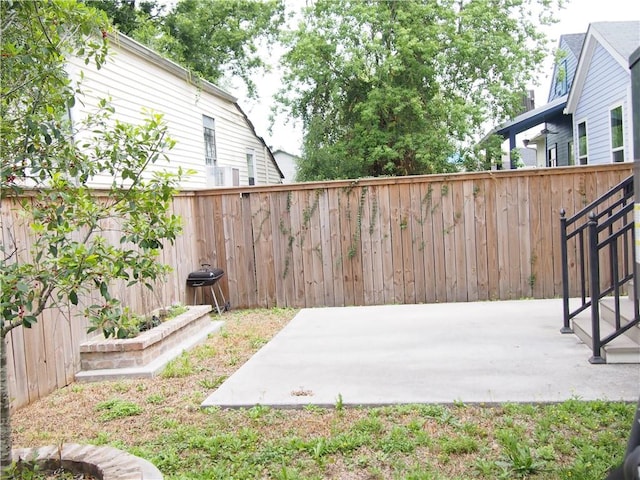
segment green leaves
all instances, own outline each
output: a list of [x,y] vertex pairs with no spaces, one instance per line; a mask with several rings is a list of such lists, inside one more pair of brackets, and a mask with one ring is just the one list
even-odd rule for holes
[[[2,314],[1,333],[3,338],[9,330],[21,325],[31,327],[45,308],[74,305],[90,318],[92,330],[100,330],[107,336],[126,337],[135,330],[131,323],[132,314],[113,297],[111,290],[115,284],[152,286],[166,274],[168,267],[159,263],[157,256],[165,240],[173,241],[180,232],[180,220],[170,213],[171,198],[185,171],[165,172],[145,181],[140,174],[165,155],[175,142],[169,138],[161,115],[149,112],[139,126],[112,120],[114,110],[106,99],[99,102],[100,110],[85,119],[74,119],[73,135],[64,115],[82,93],[67,80],[64,62],[67,55],[78,55],[100,66],[106,55],[106,17],[85,4],[69,0],[49,0],[45,2],[0,2],[2,17],[2,43],[0,147],[3,153],[0,179],[2,195],[20,195],[25,182],[36,187],[16,205],[19,221],[5,226],[0,263],[0,310]],[[115,178],[111,190],[100,195],[89,187],[90,180],[100,174]],[[23,222],[31,231],[27,240],[19,229]],[[90,305],[86,300],[93,297],[101,300]]]
[[[298,180],[313,180],[388,175],[408,175],[457,171],[461,166],[461,160],[473,155],[471,147],[485,123],[490,120],[496,123],[513,113],[525,85],[532,78],[544,52],[545,40],[536,28],[528,12],[533,4],[548,12],[555,2],[532,0],[505,2],[489,0],[380,2],[335,0],[317,0],[304,10],[298,28],[286,36],[288,50],[284,57],[286,76],[279,98],[283,108],[302,121],[305,133],[303,158],[299,166]],[[477,167],[477,162],[467,161],[464,168]]]

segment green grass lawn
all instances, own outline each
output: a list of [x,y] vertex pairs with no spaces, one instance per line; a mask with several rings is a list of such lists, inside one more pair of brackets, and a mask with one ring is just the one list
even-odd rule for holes
[[308,407],[291,411],[258,406],[248,409],[200,409],[200,402],[216,388],[293,317],[295,310],[277,309],[226,313],[224,331],[211,337],[207,343],[177,359],[158,378],[89,384],[74,384],[16,412],[13,424],[15,446],[31,446],[69,442],[85,442],[118,447],[153,462],[168,479],[513,479],[561,479],[602,480],[609,469],[621,463],[636,404],[598,401],[586,402],[575,399],[558,404],[446,405],[407,405],[373,408],[347,408],[339,397],[332,408]]

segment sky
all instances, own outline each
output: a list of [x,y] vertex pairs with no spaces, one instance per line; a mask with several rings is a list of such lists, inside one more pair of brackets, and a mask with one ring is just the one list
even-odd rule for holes
[[[542,27],[543,31],[547,34],[551,41],[550,46],[556,48],[560,34],[586,32],[590,23],[600,21],[615,21],[640,20],[640,0],[567,0],[564,8],[555,13],[558,22],[550,26]],[[258,135],[264,138],[266,142],[274,151],[280,149],[292,154],[300,154],[302,137],[301,127],[278,117],[271,133],[268,128],[272,96],[279,88],[279,78],[277,73],[268,75],[258,82],[260,101],[256,102],[239,97],[239,103],[254,125]],[[543,67],[543,73],[538,78],[539,86],[531,85],[535,92],[536,107],[544,105],[548,96],[550,77],[553,72],[553,55],[550,53]],[[304,0],[289,0],[293,2]]]

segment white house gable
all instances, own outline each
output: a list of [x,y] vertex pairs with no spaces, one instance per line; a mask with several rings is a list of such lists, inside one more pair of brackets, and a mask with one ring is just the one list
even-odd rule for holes
[[630,72],[628,68],[628,54],[640,44],[640,22],[603,22],[590,25],[580,57],[575,79],[569,95],[565,112],[573,115],[574,155],[577,163],[598,164],[633,160],[631,140],[632,136],[631,97]]
[[[618,106],[622,106],[623,122],[624,160],[632,160],[630,144],[630,119],[628,114],[630,110],[629,99],[629,72],[622,68],[618,62],[601,46],[597,45],[595,49],[580,98],[578,102],[574,116],[574,131],[576,136],[579,132],[576,125],[581,122],[586,121],[588,130],[587,137],[588,163],[593,164],[612,163],[611,129],[611,111]],[[577,136],[574,144],[578,145]]]
[[[160,162],[149,169],[149,176],[154,169],[175,170],[179,167],[197,172],[180,186],[184,189],[211,188],[226,173],[225,185],[231,185],[234,179],[241,185],[249,185],[248,152],[252,153],[255,164],[253,181],[257,184],[280,183],[281,174],[270,152],[262,140],[255,133],[251,124],[238,106],[234,97],[211,84],[190,77],[187,71],[124,36],[118,35],[110,43],[110,57],[100,70],[85,65],[77,59],[69,59],[69,74],[78,79],[80,70],[84,72],[82,104],[78,101],[71,114],[73,122],[96,110],[100,98],[110,98],[119,120],[137,124],[143,120],[144,110],[163,114],[170,136],[176,141],[176,145],[169,153],[169,163]],[[204,116],[213,119],[215,135],[215,165],[206,165]],[[112,178],[94,178],[94,186],[99,187],[112,182]],[[219,174],[215,175],[213,171],[214,166]]]

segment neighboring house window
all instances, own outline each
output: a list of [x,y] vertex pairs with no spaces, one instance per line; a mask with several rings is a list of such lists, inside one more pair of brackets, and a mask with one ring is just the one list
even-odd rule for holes
[[567,77],[568,73],[567,66],[567,59],[563,59],[557,71],[557,74],[555,88],[556,97],[558,97],[566,94],[568,90],[568,81]]
[[613,162],[623,162],[624,160],[623,124],[623,115],[622,106],[614,107],[610,112],[611,137],[612,157]]
[[215,122],[213,118],[203,115],[204,145],[205,143],[205,164],[208,166],[217,166],[217,154],[216,150],[215,127]]
[[573,142],[574,141],[570,140],[567,145],[568,151],[568,165],[575,165]]
[[585,121],[578,124],[578,156],[580,165],[586,165],[588,162],[587,136],[586,120]]
[[248,179],[249,185],[256,185],[255,178],[255,154],[253,149],[247,149],[246,155],[248,174]]
[[548,151],[548,161],[547,166],[550,167],[556,167],[557,165],[557,144],[553,144],[553,145]]

